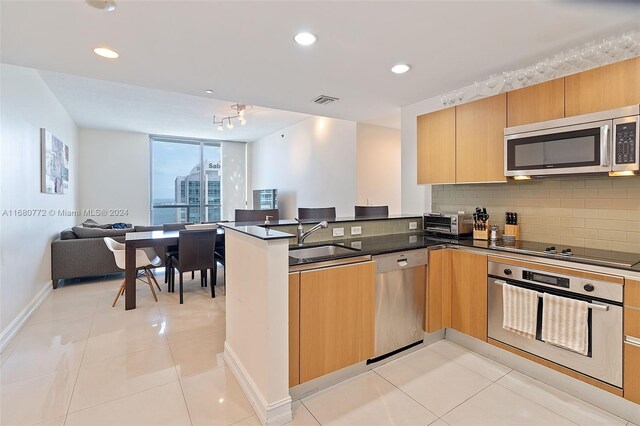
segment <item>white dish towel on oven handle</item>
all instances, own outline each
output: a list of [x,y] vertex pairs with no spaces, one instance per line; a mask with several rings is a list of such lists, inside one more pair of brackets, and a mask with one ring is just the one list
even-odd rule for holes
[[514,333],[529,339],[534,339],[536,335],[537,316],[538,306],[538,293],[533,290],[506,284],[502,284],[503,300],[503,329]]
[[550,344],[561,347],[586,356],[588,352],[588,302],[552,295],[544,292],[543,299],[542,340]]

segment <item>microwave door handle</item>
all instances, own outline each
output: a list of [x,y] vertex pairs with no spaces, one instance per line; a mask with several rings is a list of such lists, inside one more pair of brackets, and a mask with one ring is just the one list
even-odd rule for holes
[[611,167],[611,153],[609,129],[609,124],[600,127],[600,138],[601,144],[600,142],[601,149],[600,153],[601,159],[601,163],[602,167]]

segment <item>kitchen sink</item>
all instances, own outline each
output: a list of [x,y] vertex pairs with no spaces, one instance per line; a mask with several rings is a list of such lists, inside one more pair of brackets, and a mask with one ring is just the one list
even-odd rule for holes
[[321,246],[302,248],[289,249],[289,256],[298,259],[307,259],[320,258],[350,253],[355,252],[359,250],[338,245],[325,245]]

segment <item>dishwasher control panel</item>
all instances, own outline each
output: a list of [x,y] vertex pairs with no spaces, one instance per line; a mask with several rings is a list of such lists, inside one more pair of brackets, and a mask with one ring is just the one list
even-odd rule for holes
[[376,264],[377,273],[381,273],[389,271],[410,268],[427,264],[427,249],[422,249],[420,250],[415,250],[388,254],[376,256],[373,256],[373,260]]

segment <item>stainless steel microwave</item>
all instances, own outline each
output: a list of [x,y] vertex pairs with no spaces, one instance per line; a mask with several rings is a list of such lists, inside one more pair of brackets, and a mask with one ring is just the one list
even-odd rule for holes
[[640,168],[639,156],[640,126],[640,106],[634,105],[628,107],[507,128],[504,132],[504,154],[505,176],[517,179],[550,175],[568,175],[582,173],[608,173],[612,175],[627,175],[636,174]]

